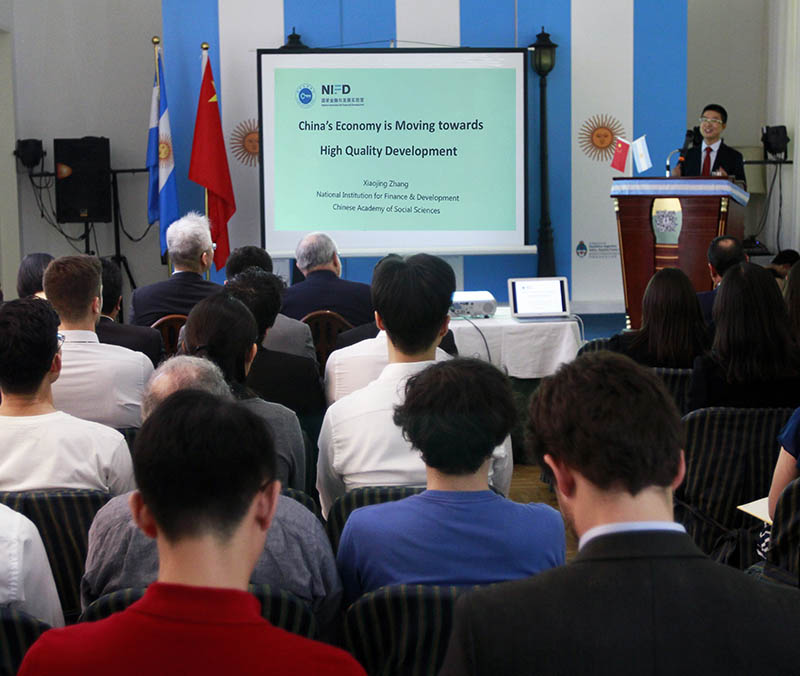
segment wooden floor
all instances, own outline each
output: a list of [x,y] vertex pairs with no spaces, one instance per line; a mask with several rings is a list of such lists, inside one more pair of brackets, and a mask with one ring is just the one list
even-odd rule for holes
[[[542,502],[548,504],[558,510],[558,506],[555,493],[550,490],[549,486],[540,480],[541,470],[537,465],[529,465],[515,464],[513,473],[509,498],[515,501],[523,503],[532,502]],[[567,546],[567,562],[573,558],[577,550],[577,540],[571,531],[567,530],[566,542]]]

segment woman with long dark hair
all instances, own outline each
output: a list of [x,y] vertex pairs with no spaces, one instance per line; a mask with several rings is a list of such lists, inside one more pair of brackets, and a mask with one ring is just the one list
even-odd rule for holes
[[296,415],[284,406],[258,398],[246,385],[246,377],[257,351],[257,324],[250,310],[241,302],[223,291],[207,298],[195,305],[188,316],[183,335],[183,350],[185,354],[206,358],[219,366],[235,397],[265,420],[271,429],[278,460],[277,477],[283,485],[303,490],[305,486],[305,450],[301,430]]
[[691,368],[695,358],[703,354],[709,347],[709,340],[697,296],[687,275],[677,268],[665,268],[655,273],[646,287],[642,307],[642,325],[640,329],[615,335],[609,341],[606,349],[625,354],[641,364],[652,367]]
[[800,405],[800,358],[795,340],[791,334],[786,306],[772,275],[760,266],[745,261],[727,270],[717,292],[713,310],[715,333],[710,355],[695,360],[689,403],[690,409],[712,406],[757,407],[792,407]]
[[48,265],[55,258],[47,253],[32,253],[25,256],[22,260],[18,269],[17,282],[17,294],[19,298],[24,298],[36,295],[43,298],[43,274]]
[[796,342],[800,342],[800,261],[792,266],[787,276],[783,291],[784,298],[786,303],[789,319],[791,333]]

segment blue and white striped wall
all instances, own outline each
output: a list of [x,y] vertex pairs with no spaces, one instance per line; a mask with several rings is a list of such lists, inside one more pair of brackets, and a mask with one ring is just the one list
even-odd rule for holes
[[[646,175],[661,175],[665,155],[682,140],[685,127],[687,0],[495,0],[301,0],[162,0],[165,64],[181,211],[203,208],[202,189],[187,178],[200,78],[200,43],[207,40],[221,101],[226,141],[238,124],[257,118],[256,49],[282,46],[293,27],[310,47],[400,46],[511,47],[531,44],[543,25],[558,45],[555,68],[548,78],[548,129],[551,217],[554,231],[557,274],[569,277],[572,295],[583,309],[606,311],[622,307],[619,261],[615,256],[616,228],[608,192],[614,172],[606,161],[590,160],[579,146],[579,132],[589,116],[611,115],[623,125],[628,140],[646,134],[654,166]],[[536,256],[464,256],[464,289],[489,289],[501,300],[507,300],[506,278],[536,275]],[[230,225],[231,247],[260,242],[258,170],[229,157],[238,210]],[[529,71],[528,108],[529,242],[536,243],[539,218],[539,89],[537,75]],[[348,259],[345,271],[347,278],[369,281],[375,259]],[[579,241],[609,245],[596,248],[603,256],[576,256]]]

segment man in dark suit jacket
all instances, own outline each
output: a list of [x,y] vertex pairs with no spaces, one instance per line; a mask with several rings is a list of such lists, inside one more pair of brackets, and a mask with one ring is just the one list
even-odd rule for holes
[[[721,138],[721,133],[725,129],[728,117],[725,108],[717,104],[710,104],[703,109],[700,120],[700,132],[703,137],[702,146],[694,146],[687,153],[684,161],[680,166],[680,176],[695,176],[710,175],[731,176],[746,184],[746,180],[742,154],[725,144]],[[709,170],[707,175],[703,170],[706,155],[709,155]]]
[[203,278],[204,274],[210,269],[214,253],[208,219],[201,214],[192,212],[171,224],[167,231],[167,246],[175,271],[169,279],[136,289],[131,297],[130,323],[141,326],[150,326],[161,317],[170,314],[188,314],[197,303],[209,296],[221,290],[221,286]]
[[697,296],[700,304],[703,317],[707,325],[711,326],[713,321],[712,316],[713,304],[716,296],[717,288],[721,282],[724,274],[728,269],[748,259],[739,240],[731,236],[724,235],[715,238],[709,246],[707,253],[708,267],[713,287],[711,291],[698,292]]
[[109,258],[102,258],[102,308],[96,331],[99,341],[103,343],[122,346],[132,350],[144,353],[153,363],[154,367],[158,365],[164,354],[164,346],[160,332],[149,327],[136,326],[118,323],[116,320],[122,303],[122,275],[119,265]]
[[532,400],[529,425],[534,453],[554,477],[561,511],[580,539],[578,553],[573,562],[530,578],[463,595],[457,602],[455,621],[442,674],[620,674],[797,673],[800,655],[795,629],[800,621],[800,592],[771,587],[706,558],[672,517],[672,494],[686,472],[678,410],[658,376],[622,355],[599,351],[583,355],[543,381]]
[[305,280],[291,286],[284,292],[281,313],[299,320],[308,314],[318,310],[331,310],[341,315],[354,326],[368,323],[374,319],[369,285],[340,278],[342,268],[335,244],[325,233],[310,233],[300,241],[296,250],[296,262],[298,269],[305,275]]

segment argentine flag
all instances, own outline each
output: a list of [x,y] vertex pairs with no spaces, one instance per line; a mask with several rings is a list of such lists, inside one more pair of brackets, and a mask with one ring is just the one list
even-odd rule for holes
[[159,45],[157,52],[157,72],[154,76],[146,164],[149,171],[148,212],[148,222],[152,224],[159,219],[160,241],[162,255],[166,253],[166,231],[170,224],[178,219],[179,214],[172,142],[169,120],[161,50]]

